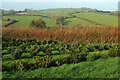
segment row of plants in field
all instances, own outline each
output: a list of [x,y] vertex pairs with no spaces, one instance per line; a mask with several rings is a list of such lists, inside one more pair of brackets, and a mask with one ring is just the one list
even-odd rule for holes
[[[14,60],[16,59],[20,59],[22,55],[23,56],[26,56],[27,54],[28,53],[30,54],[28,54],[30,57],[41,55],[42,56],[43,54],[48,55],[53,55],[57,54],[55,55],[62,54],[72,54],[82,52],[92,52],[96,51],[97,53],[97,51],[108,50],[111,48],[116,47],[118,47],[118,45],[112,44],[101,44],[103,43],[97,44],[93,44],[91,43],[87,44],[78,42],[72,43],[74,44],[70,43],[65,44],[63,43],[59,43],[56,41],[51,40],[47,41],[45,40],[41,42],[42,41],[38,41],[34,39],[27,39],[23,40],[17,39],[4,39],[3,37],[3,49],[2,53],[3,55],[7,54],[11,54],[12,55],[12,59]],[[24,55],[23,54],[24,52]]]
[[59,66],[64,64],[68,64],[77,63],[83,61],[91,61],[96,60],[102,58],[100,59],[104,59],[110,57],[115,57],[120,56],[120,46],[118,49],[118,47],[116,48],[112,48],[107,52],[109,53],[103,54],[99,53],[101,52],[97,53],[87,53],[83,52],[74,54],[70,54],[70,56],[64,58],[58,59],[54,59],[53,61],[52,56],[47,55],[41,58],[38,56],[34,56],[32,60],[28,61],[30,60],[27,61],[23,60],[24,61],[17,60],[17,61],[15,60],[10,63],[11,62],[3,62],[2,65],[2,70],[5,71],[20,70],[31,70],[41,68],[48,68],[54,66]]
[[[3,71],[21,70],[26,70],[42,68],[46,68],[54,66],[59,66],[63,64],[67,64],[76,63],[83,61],[91,61],[96,60],[100,58],[104,58],[120,56],[120,48],[118,44],[114,45],[116,44],[93,44],[91,43],[87,44],[78,42],[72,43],[63,44],[65,43],[59,43],[56,41],[48,40],[50,41],[43,40],[45,41],[38,41],[34,39],[27,39],[23,40],[17,39],[3,38],[3,52],[2,50],[3,58]],[[58,59],[52,59],[52,55],[61,55],[63,54],[70,54],[70,56],[64,58]],[[4,56],[11,57],[13,61],[10,62],[4,61]],[[27,61],[22,60],[24,61],[19,60],[22,58],[31,58],[31,61],[27,60]],[[102,53],[100,52],[104,50],[108,50],[108,52],[106,53]],[[11,41],[13,45],[11,47]],[[20,42],[19,46],[17,43],[19,43]],[[42,58],[40,57],[42,54]],[[42,52],[44,53],[39,53]],[[33,60],[32,58],[33,56]]]
[[120,34],[120,30],[116,27],[89,27],[78,25],[74,25],[72,26],[67,26],[61,27],[63,26],[58,26],[58,29],[57,27],[55,28],[51,27],[53,28],[47,29],[48,28],[44,29],[30,28],[3,28],[2,29],[2,36],[6,38],[9,36],[10,37],[15,39],[19,38],[20,39],[24,39],[28,37],[29,38],[34,38],[41,41],[46,40],[52,39],[53,40],[57,40],[58,42],[69,43],[69,42],[73,43],[77,41],[81,42],[82,43],[109,43],[115,43],[115,44],[119,42],[118,37],[120,36],[117,34]]

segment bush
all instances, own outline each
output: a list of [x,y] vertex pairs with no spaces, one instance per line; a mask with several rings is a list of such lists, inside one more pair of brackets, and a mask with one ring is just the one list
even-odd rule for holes
[[20,44],[19,49],[25,50],[27,48],[23,45],[21,45]]
[[100,44],[99,43],[98,48],[99,51],[104,50],[104,44]]
[[75,54],[70,56],[70,60],[72,61],[69,62],[73,63],[77,63],[82,61],[86,61],[86,59],[87,53],[77,53]]
[[81,52],[89,52],[88,48],[84,47],[81,49]]
[[90,44],[89,43],[86,47],[88,48],[89,52],[93,52],[95,49],[94,45]]
[[104,48],[105,50],[109,50],[110,48],[111,47],[107,44],[105,44]]
[[12,46],[13,47],[8,47],[7,49],[9,53],[15,52],[14,51],[15,48]]
[[47,54],[42,51],[38,53],[37,56],[45,56]]
[[102,59],[105,59],[109,57],[110,56],[106,53],[103,53],[99,52],[100,55]]
[[52,54],[56,55],[60,53],[58,50],[54,50],[56,51],[52,51]]
[[118,49],[114,48],[112,48],[108,51],[108,55],[111,57],[116,57],[118,54]]
[[31,58],[31,54],[29,53],[23,53],[21,56],[21,58]]
[[45,28],[46,27],[46,23],[41,19],[43,18],[39,18],[37,19],[32,21],[30,26],[33,27],[41,28]]
[[41,45],[41,41],[38,41],[37,44],[40,45]]
[[11,60],[12,58],[11,54],[7,54],[9,55],[4,55],[2,59],[5,60]]
[[99,53],[98,54],[94,52],[91,52],[93,53],[89,53],[86,57],[88,62],[89,61],[93,61],[99,59],[101,57]]
[[13,53],[12,54],[12,59],[19,59],[23,52],[23,50],[21,49],[15,49]]
[[40,45],[40,51],[43,51],[45,53],[47,48],[46,47],[42,45],[41,47]]
[[2,50],[2,55],[10,54],[9,53],[9,51],[7,50]]

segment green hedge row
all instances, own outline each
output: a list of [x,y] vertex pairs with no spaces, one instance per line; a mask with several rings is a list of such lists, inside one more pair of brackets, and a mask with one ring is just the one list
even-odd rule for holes
[[41,58],[38,56],[34,56],[34,58],[30,61],[22,61],[18,60],[16,61],[12,61],[12,63],[5,63],[3,62],[2,66],[2,70],[5,71],[20,70],[29,70],[41,68],[48,68],[54,66],[59,66],[64,64],[68,64],[77,63],[83,61],[91,61],[96,60],[102,58],[100,59],[104,59],[110,57],[115,57],[120,56],[120,46],[118,49],[118,47],[116,48],[112,48],[107,52],[109,53],[104,54],[100,52],[96,53],[95,52],[91,53],[85,53],[81,52],[83,53],[70,54],[70,56],[60,59],[55,59],[53,60],[51,56],[48,55],[44,56]]

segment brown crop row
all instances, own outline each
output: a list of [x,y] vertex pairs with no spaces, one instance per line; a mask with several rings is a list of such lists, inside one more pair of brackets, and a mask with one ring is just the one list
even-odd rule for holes
[[119,37],[120,31],[117,27],[100,27],[102,28],[98,27],[100,28],[96,27],[80,27],[76,28],[71,28],[65,29],[61,28],[57,29],[52,28],[48,29],[44,29],[30,28],[3,28],[2,31],[2,36],[5,37],[17,38],[24,39],[28,37],[30,38],[34,38],[41,41],[46,40],[52,39],[53,40],[57,40],[57,41],[66,43],[71,42],[80,41],[78,42],[93,43],[118,43],[119,39],[120,35]]

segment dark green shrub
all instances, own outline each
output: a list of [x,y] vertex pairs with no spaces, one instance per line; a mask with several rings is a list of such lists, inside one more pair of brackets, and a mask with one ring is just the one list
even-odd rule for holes
[[91,61],[99,59],[101,57],[99,53],[95,53],[94,52],[90,53],[86,56],[87,60],[87,61]]
[[18,69],[20,61],[14,61],[10,64],[13,64],[11,66],[11,70],[19,70],[19,67]]
[[2,71],[11,71],[12,70],[11,67],[12,66],[11,63],[6,63],[8,62],[4,63],[6,62],[2,62]]
[[35,50],[36,48],[37,50],[37,46],[33,45],[35,46],[31,46],[30,51],[30,52]]
[[21,56],[21,58],[31,58],[31,54],[29,53],[23,53]]
[[80,48],[81,52],[89,52],[89,49],[85,47],[84,46],[81,50]]
[[21,49],[15,49],[13,53],[12,54],[12,59],[19,59],[23,52],[23,50]]
[[110,46],[110,48],[114,48],[116,45],[112,43]]
[[47,54],[42,51],[38,53],[37,56],[45,56]]
[[2,50],[2,55],[10,54],[9,53],[9,51],[7,50]]
[[53,49],[51,48],[47,48],[49,49],[46,49],[45,53],[48,55],[50,55],[52,53]]
[[13,53],[15,48],[12,46],[13,47],[8,47],[7,49],[9,53]]
[[46,47],[42,45],[41,47],[40,45],[40,51],[43,51],[45,53],[47,48]]
[[88,52],[92,52],[96,49],[95,48],[93,44],[89,44],[85,47],[90,51]]
[[104,50],[104,44],[100,44],[99,43],[98,48],[99,51]]
[[30,53],[32,57],[37,55],[37,52],[35,51],[31,51]]
[[79,47],[78,49],[77,47],[76,50],[75,48],[73,52],[75,53],[79,53],[80,51]]
[[100,55],[102,59],[105,59],[109,57],[110,56],[106,53],[103,53],[99,52]]
[[23,45],[21,45],[20,44],[19,49],[25,50],[27,48]]
[[41,50],[41,48],[36,46],[37,45],[35,45],[31,47],[30,52],[31,56],[36,56]]
[[35,56],[34,58],[35,64],[36,67],[34,68],[45,68],[50,67],[50,63],[52,59],[52,57],[47,55],[41,58],[39,56]]
[[109,50],[110,48],[111,47],[107,44],[105,44],[104,47],[105,50]]
[[38,41],[37,44],[40,45],[41,45],[41,41]]
[[52,54],[56,55],[60,53],[59,51],[55,50],[51,52]]
[[108,51],[108,55],[111,57],[116,57],[118,54],[118,49],[114,48],[112,48]]
[[2,59],[3,60],[11,60],[12,58],[11,54],[7,54],[9,55],[4,55]]

